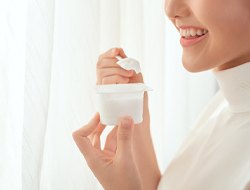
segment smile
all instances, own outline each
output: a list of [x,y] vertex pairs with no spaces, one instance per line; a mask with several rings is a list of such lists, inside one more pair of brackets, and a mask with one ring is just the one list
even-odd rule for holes
[[179,31],[181,36],[188,39],[189,38],[202,36],[206,34],[207,32],[208,34],[208,30],[204,29],[188,28],[186,29],[180,29]]
[[207,36],[208,32],[209,31],[205,29],[193,28],[188,28],[182,29],[181,27],[180,31],[179,29],[181,37],[180,42],[183,47],[188,47],[192,45],[196,44],[202,40]]

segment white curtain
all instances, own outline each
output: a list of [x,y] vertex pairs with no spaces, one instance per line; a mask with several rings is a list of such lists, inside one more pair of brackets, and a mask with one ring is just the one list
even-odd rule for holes
[[106,0],[9,0],[0,2],[0,189],[9,190],[52,190],[56,189],[67,190],[93,190],[102,189],[92,173],[72,140],[71,133],[89,121],[95,112],[95,66],[99,54],[113,47],[122,47],[128,56],[136,58],[140,61],[146,83],[154,89],[149,95],[151,118],[151,131],[156,152],[160,167],[163,172],[200,111],[216,91],[216,84],[210,72],[191,74],[185,71],[181,63],[181,48],[179,44],[179,34],[164,15],[164,0],[136,0]]

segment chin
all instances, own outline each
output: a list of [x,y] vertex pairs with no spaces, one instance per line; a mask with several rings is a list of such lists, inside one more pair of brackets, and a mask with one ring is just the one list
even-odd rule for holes
[[184,58],[183,56],[182,61],[183,66],[188,72],[195,73],[205,71],[207,71],[211,69],[213,69],[213,65],[211,65],[207,62],[205,62],[201,60],[196,59],[188,60],[184,59]]
[[195,73],[207,70],[208,69],[204,69],[201,65],[200,67],[200,64],[196,64],[195,62],[190,63],[192,62],[187,62],[183,60],[182,62],[183,66],[188,72]]

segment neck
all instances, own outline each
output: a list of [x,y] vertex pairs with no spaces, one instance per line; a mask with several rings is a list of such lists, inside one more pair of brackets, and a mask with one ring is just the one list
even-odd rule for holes
[[216,71],[220,71],[236,67],[245,63],[250,62],[250,58],[249,55],[247,56],[243,56],[239,58],[237,58],[235,59],[220,65],[212,70]]
[[240,63],[238,67],[235,66],[230,69],[221,70],[219,71],[213,70],[213,74],[214,73],[221,90],[229,105],[230,110],[235,113],[242,112],[250,112],[250,74],[249,76],[250,70],[250,62],[245,62],[247,63],[241,64]]

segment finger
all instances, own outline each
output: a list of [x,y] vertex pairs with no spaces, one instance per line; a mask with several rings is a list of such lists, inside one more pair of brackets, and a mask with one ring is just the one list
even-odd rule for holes
[[114,127],[108,135],[106,139],[105,146],[104,145],[104,150],[107,150],[115,153],[117,148],[117,133],[118,127],[116,127],[118,126]]
[[102,132],[105,127],[102,123],[101,125],[101,121],[97,126],[94,131],[92,131],[90,135],[88,137],[90,140],[92,142],[94,138],[95,134],[102,133]]
[[126,58],[127,57],[123,49],[121,47],[120,50],[120,55],[122,58]]
[[134,73],[135,74],[131,77],[130,78],[130,83],[144,83],[143,77],[141,73],[138,74]]
[[92,143],[95,148],[100,149],[101,149],[101,144],[100,137],[105,128],[105,125],[102,125],[100,122],[98,126],[98,127],[94,133],[94,137]]
[[99,56],[99,60],[103,59],[104,58],[114,58],[116,56],[122,56],[120,57],[125,58],[126,56],[122,48],[111,48],[111,49],[104,53]]
[[117,63],[119,60],[116,58],[103,58],[103,59],[98,61],[96,67],[97,69],[108,68],[120,68],[122,67],[118,64]]
[[134,125],[133,121],[131,117],[125,117],[121,119],[118,126],[117,141],[117,156],[125,157],[130,156],[131,156],[132,142],[132,136]]
[[115,75],[119,75],[125,77],[132,77],[133,75],[133,70],[131,70],[129,71],[122,68],[102,68],[104,69],[99,69],[97,70],[97,74],[98,78],[102,79],[103,78],[109,76]]
[[129,82],[129,78],[124,77],[117,75],[112,75],[114,76],[109,76],[102,79],[101,84],[127,84]]
[[100,121],[100,117],[99,113],[96,113],[92,119],[90,120],[88,124],[83,127],[82,127],[74,132],[73,134],[73,138],[75,136],[79,137],[77,136],[85,137],[89,136],[97,127]]
[[90,158],[95,157],[95,150],[90,141],[88,137],[98,125],[100,121],[100,117],[98,113],[97,113],[91,121],[85,126],[79,129],[72,134],[73,138],[77,145],[79,149],[85,158],[86,160]]

